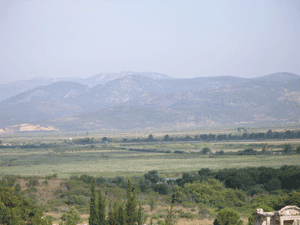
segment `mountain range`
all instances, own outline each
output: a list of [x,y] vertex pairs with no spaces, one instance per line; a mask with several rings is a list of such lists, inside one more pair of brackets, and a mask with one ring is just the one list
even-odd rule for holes
[[[300,75],[288,73],[278,73],[250,79],[231,76],[205,77],[200,77],[188,79],[177,79],[158,73],[144,73],[122,72],[114,74],[101,74],[85,79],[34,79],[26,82],[22,81],[7,84],[3,90],[0,86],[1,93],[6,93],[1,96],[0,109],[0,128],[4,130],[11,130],[13,126],[26,123],[46,127],[52,126],[56,130],[80,130],[150,128],[195,127],[269,122],[292,123],[299,123],[300,117]],[[15,93],[14,88],[19,85],[23,86],[23,92]],[[24,82],[28,85],[20,85]]]
[[123,77],[131,75],[139,75],[151,78],[152,79],[173,79],[170,76],[163,74],[152,72],[138,72],[124,71],[119,73],[102,73],[86,78],[74,78],[70,77],[66,78],[43,78],[39,77],[27,80],[16,81],[4,84],[0,84],[0,103],[4,100],[14,96],[25,91],[41,86],[49,85],[49,84],[61,81],[71,81],[91,86],[95,86],[99,84],[103,84],[109,81],[117,79]]

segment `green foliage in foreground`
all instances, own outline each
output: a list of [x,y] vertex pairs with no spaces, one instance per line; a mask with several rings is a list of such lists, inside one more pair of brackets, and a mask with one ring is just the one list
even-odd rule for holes
[[237,211],[232,209],[225,208],[221,210],[218,213],[214,222],[214,225],[241,225],[244,223],[240,220],[240,216]]
[[95,181],[93,180],[91,187],[91,194],[90,207],[90,211],[89,224],[92,225],[96,225],[98,221],[97,220],[98,214],[97,216],[96,205],[95,186]]
[[[114,201],[114,205],[110,201],[108,214],[106,219],[105,205],[106,207],[106,198],[99,189],[98,196],[98,200],[97,204],[95,200],[96,199],[95,192],[95,182],[93,181],[91,185],[91,190],[90,211],[89,224],[92,225],[92,224],[103,225],[107,224],[112,225],[119,224],[134,225],[137,223],[140,225],[144,222],[143,219],[143,214],[142,209],[140,204],[138,210],[137,208],[136,192],[132,192],[132,185],[130,180],[128,178],[127,184],[127,188],[126,193],[127,201],[125,205],[119,201]],[[99,210],[94,210],[97,208]]]
[[199,181],[192,183],[186,183],[182,189],[184,194],[190,196],[197,203],[201,203],[207,205],[211,207],[225,206],[232,206],[239,207],[243,206],[245,202],[246,196],[241,190],[226,189],[222,183],[214,179],[208,179],[201,182]]
[[35,225],[41,225],[48,224],[46,220],[42,219],[43,212],[37,206],[33,205],[28,201],[24,199],[21,195],[14,193],[13,189],[9,187],[2,186],[0,189],[0,224],[14,225],[19,224],[26,224],[24,223]]
[[61,223],[61,224],[68,225],[77,225],[80,221],[81,223],[81,219],[79,213],[75,208],[76,207],[71,207],[69,211],[68,209],[68,212],[62,215],[62,218],[67,221],[65,223]]

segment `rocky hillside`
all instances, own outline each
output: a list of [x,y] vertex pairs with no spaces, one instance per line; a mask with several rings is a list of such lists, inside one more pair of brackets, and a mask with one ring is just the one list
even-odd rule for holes
[[60,130],[113,129],[122,129],[156,127],[210,126],[215,125],[225,125],[245,123],[274,122],[287,123],[298,123],[300,118],[300,76],[286,73],[279,73],[256,78],[248,79],[229,76],[211,77],[201,77],[190,79],[152,79],[148,77],[139,75],[130,75],[116,79],[94,86],[90,86],[69,81],[58,82],[32,89],[12,97],[0,103],[0,128],[4,129],[9,126],[24,123],[38,124],[42,126],[52,126]]

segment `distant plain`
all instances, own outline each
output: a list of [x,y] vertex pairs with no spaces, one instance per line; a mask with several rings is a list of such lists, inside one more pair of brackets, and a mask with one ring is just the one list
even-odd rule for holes
[[[118,133],[94,134],[84,135],[90,137],[95,136],[95,140],[99,140],[98,144],[78,145],[68,143],[71,135],[67,133],[38,133],[33,135],[25,134],[19,134],[0,137],[4,143],[10,143],[14,145],[22,143],[30,143],[34,144],[49,143],[54,143],[57,145],[53,147],[23,149],[18,147],[12,148],[0,148],[0,174],[11,174],[25,176],[37,176],[42,177],[53,174],[57,174],[59,178],[68,178],[73,175],[80,174],[84,174],[107,177],[126,176],[141,176],[151,170],[157,170],[166,177],[179,177],[182,172],[195,172],[202,168],[209,168],[213,170],[228,168],[256,167],[265,166],[277,168],[283,165],[300,165],[300,154],[284,155],[251,155],[247,156],[233,155],[229,154],[250,148],[260,152],[266,143],[268,150],[280,153],[283,149],[285,144],[290,144],[294,149],[300,145],[300,139],[282,140],[233,141],[195,142],[197,141],[176,142],[119,143],[101,143],[100,140],[104,135],[115,140],[120,140],[124,137],[142,136],[146,136],[148,133]],[[199,152],[205,147],[208,147],[213,153],[217,151],[223,150],[225,154],[223,156],[211,154],[204,155]],[[197,133],[196,131],[181,131],[175,135],[183,135]],[[155,132],[154,137],[165,135],[165,132]],[[145,152],[150,149],[157,152]],[[174,153],[174,151],[182,151],[182,153]],[[79,134],[83,137],[84,133]]]

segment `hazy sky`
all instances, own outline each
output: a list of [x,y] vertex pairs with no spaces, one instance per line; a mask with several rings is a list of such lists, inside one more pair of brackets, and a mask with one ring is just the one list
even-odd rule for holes
[[51,0],[26,1],[0,0],[0,84],[21,79],[29,79],[35,77],[88,77],[103,72],[135,71],[140,72],[159,72],[175,77],[187,78],[192,77],[205,76],[230,75],[244,77],[254,77],[283,71],[300,74],[300,0],[293,0],[231,0],[168,0],[105,0],[101,1]]

